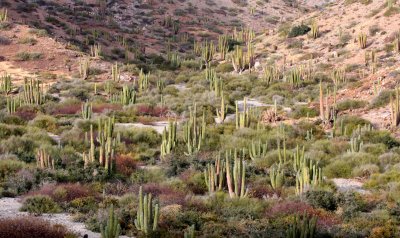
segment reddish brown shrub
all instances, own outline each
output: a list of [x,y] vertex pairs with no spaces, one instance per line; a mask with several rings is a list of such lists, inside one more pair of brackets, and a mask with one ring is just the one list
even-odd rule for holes
[[71,104],[65,105],[65,104],[63,105],[58,105],[49,112],[52,115],[71,115],[76,114],[81,111],[81,105],[79,104]]
[[136,169],[136,162],[132,157],[125,155],[118,155],[116,158],[116,168],[117,172],[127,177],[129,177]]
[[315,216],[318,218],[317,222],[319,226],[330,227],[340,222],[334,213],[328,212],[322,209],[315,209],[311,206],[303,202],[291,201],[286,202],[277,202],[276,204],[266,211],[266,216],[269,218],[274,218],[280,216],[285,216],[297,214],[302,214],[307,213],[308,215]]
[[35,118],[37,113],[37,109],[33,107],[27,106],[22,106],[16,110],[15,115],[16,115],[25,120],[31,120]]
[[269,197],[277,196],[280,197],[281,195],[281,191],[279,190],[275,190],[268,186],[260,184],[255,184],[250,187],[249,194],[252,197],[261,199]]
[[93,105],[92,110],[95,113],[103,113],[103,112],[108,110],[109,111],[118,110],[122,109],[122,107],[121,105],[113,104],[109,104],[103,103],[105,104],[99,104]]
[[164,116],[167,112],[169,110],[165,107],[157,107],[159,106],[154,107],[149,105],[138,105],[137,108],[137,112],[139,116],[145,116],[160,117]]
[[58,184],[60,185],[49,184],[42,186],[39,190],[33,191],[28,193],[27,196],[38,195],[46,195],[51,197],[54,201],[59,202],[69,202],[75,199],[80,198],[91,196],[93,195],[93,192],[86,186],[77,183],[75,184]]
[[79,237],[68,231],[64,226],[60,225],[54,225],[40,218],[27,216],[27,217],[14,218],[8,219],[0,219],[0,238],[27,238],[25,237],[34,238],[52,238]]
[[183,205],[185,204],[185,200],[186,194],[181,191],[179,191],[174,188],[170,186],[157,184],[158,183],[150,183],[143,186],[143,192],[147,193],[151,193],[153,196],[157,196],[158,197],[161,204],[163,206],[174,204],[178,204]]

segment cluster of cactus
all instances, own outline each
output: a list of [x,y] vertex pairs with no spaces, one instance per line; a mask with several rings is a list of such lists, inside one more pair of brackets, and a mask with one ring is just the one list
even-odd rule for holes
[[290,84],[292,88],[297,88],[301,86],[302,82],[301,70],[297,68],[295,68],[291,70],[287,76],[287,80]]
[[95,44],[91,46],[90,47],[90,56],[94,58],[100,58],[102,53],[102,50],[100,44]]
[[286,163],[288,155],[287,153],[286,146],[286,140],[283,140],[282,147],[281,149],[281,143],[279,139],[277,142],[278,158],[280,164]]
[[36,163],[38,168],[45,169],[54,169],[55,167],[55,162],[54,160],[45,149],[41,148],[42,149],[38,149],[36,157]]
[[168,52],[167,55],[167,61],[169,62],[170,66],[174,67],[175,68],[179,68],[181,66],[182,62],[182,60],[179,54],[175,52],[174,53],[170,52]]
[[0,8],[0,23],[5,22],[8,20],[8,12],[6,8],[2,8],[1,10]]
[[236,110],[235,113],[236,129],[248,127],[250,126],[250,111],[248,107],[247,109],[247,98],[244,98],[243,103],[243,109],[241,113],[239,110],[238,101],[235,102],[235,106]]
[[89,75],[90,65],[90,60],[88,59],[81,59],[79,63],[79,72],[81,79],[85,80],[87,79]]
[[7,95],[12,91],[13,87],[12,82],[11,75],[9,75],[5,73],[0,79],[0,92],[5,94],[6,95]]
[[[91,163],[95,162],[95,149],[94,138],[93,130],[93,126],[91,123],[90,128],[90,148],[88,154],[84,153],[83,154],[84,168],[85,168]],[[85,134],[85,138],[87,142],[87,134]]]
[[307,64],[300,65],[299,68],[300,73],[301,77],[304,81],[312,81],[314,79],[315,71],[312,63],[310,59]]
[[216,114],[219,121],[219,123],[223,123],[225,121],[227,114],[227,105],[225,105],[225,101],[224,99],[223,92],[221,92],[221,100],[220,109],[216,108]]
[[363,146],[363,141],[361,139],[361,135],[357,135],[359,136],[353,137],[351,138],[349,142],[350,147],[347,152],[351,153],[355,153],[360,152],[360,151]]
[[107,221],[106,226],[101,225],[101,238],[118,238],[120,234],[121,229],[120,226],[118,219],[115,214],[113,205],[112,204],[109,210],[109,213]]
[[221,60],[225,60],[227,54],[229,50],[228,39],[226,35],[220,35],[218,39],[218,45],[217,49],[219,54],[220,54],[220,58]]
[[163,92],[166,86],[165,85],[165,81],[161,79],[157,80],[157,87],[159,94],[163,94]]
[[112,81],[117,82],[121,81],[120,80],[120,70],[118,66],[118,63],[115,63],[115,65],[112,65],[111,71]]
[[146,73],[143,72],[143,70],[142,68],[139,74],[138,85],[138,87],[140,92],[147,90],[149,87],[149,82],[150,72],[146,74]]
[[45,98],[43,91],[42,83],[38,80],[24,78],[24,91],[23,96],[24,94],[23,100],[24,104],[32,104],[39,105],[43,103]]
[[272,188],[276,190],[282,188],[284,184],[285,180],[284,171],[280,163],[279,164],[275,164],[272,166],[271,166],[269,174],[270,180],[270,181]]
[[114,131],[115,119],[113,118],[109,118],[104,120],[100,119],[99,118],[98,124],[97,143],[98,141],[100,147],[99,150],[99,161],[100,165],[104,166],[104,167],[107,172],[111,172],[113,169],[113,167],[114,149],[116,145],[116,138],[112,136]]
[[391,121],[391,125],[393,128],[398,126],[397,125],[400,123],[400,103],[399,88],[396,88],[395,98],[393,100],[393,97],[390,97],[390,103]]
[[83,119],[87,120],[91,119],[92,115],[92,104],[87,101],[88,102],[83,103],[81,107],[81,114]]
[[124,85],[121,92],[120,93],[120,103],[125,106],[135,104],[136,102],[136,92],[134,88],[132,87],[127,86],[129,85]]
[[106,81],[104,84],[104,90],[109,98],[112,96],[113,90],[114,89],[112,81]]
[[188,227],[186,231],[184,233],[184,238],[194,238],[195,236],[195,226],[193,225],[189,227]]
[[207,164],[207,166],[204,171],[205,182],[209,192],[211,193],[213,192],[222,190],[226,173],[226,165],[224,161],[219,154],[218,157],[215,159],[215,163],[211,163]]
[[311,25],[311,36],[313,39],[317,39],[319,35],[319,27],[317,21],[314,20],[312,24]]
[[264,67],[263,71],[262,80],[264,80],[269,85],[274,81],[278,81],[280,77],[280,73],[278,68],[273,66],[267,66],[269,67]]
[[334,69],[332,73],[332,79],[335,86],[339,85],[341,83],[345,83],[346,81],[346,73],[344,68],[340,68],[342,69]]
[[241,46],[237,45],[236,45],[232,55],[231,56],[231,60],[233,67],[235,71],[236,72],[240,74],[241,73],[246,69],[246,66],[250,71],[254,63],[254,49],[251,43],[247,46],[247,52],[244,52],[243,48]]
[[310,159],[304,158],[301,162],[296,174],[296,195],[301,195],[311,187],[315,187],[319,185],[322,181],[322,169],[317,165],[319,164]]
[[252,160],[255,160],[265,158],[266,155],[268,151],[268,146],[267,142],[263,143],[260,140],[257,142],[252,141],[251,144],[248,149],[249,151],[249,155]]
[[15,113],[17,108],[21,106],[21,101],[19,97],[18,98],[12,97],[7,97],[6,104],[7,102],[7,110],[8,114],[12,114]]
[[332,107],[329,103],[329,91],[325,97],[324,96],[323,88],[322,86],[322,82],[320,82],[320,94],[319,98],[320,114],[320,119],[325,123],[329,121],[334,115],[334,104]]
[[203,63],[203,65],[209,65],[209,64],[213,59],[216,52],[216,47],[212,41],[208,42],[209,41],[204,41],[201,47],[201,55]]
[[255,32],[250,28],[242,28],[239,32],[236,27],[235,27],[232,34],[232,39],[239,42],[245,42],[246,44],[250,42],[254,39],[255,35]]
[[176,130],[177,128],[177,122],[172,122],[170,121],[168,125],[168,131],[165,127],[162,135],[161,152],[161,158],[162,158],[171,153],[175,147],[177,142]]
[[[225,164],[226,172],[226,181],[230,198],[242,198],[247,197],[248,192],[246,188],[245,181],[246,168],[244,159],[242,158],[245,156],[239,157],[237,156],[236,149],[233,153],[233,157],[231,152],[232,151],[226,152],[226,160],[225,158],[226,166]],[[233,158],[233,167],[231,166],[231,162],[232,156]]]
[[365,33],[361,32],[360,34],[359,32],[358,39],[358,43],[361,49],[365,49],[367,45],[367,35]]
[[198,41],[194,40],[193,47],[193,51],[195,55],[200,56],[201,56],[202,50],[202,43]]
[[136,219],[134,221],[135,227],[140,231],[146,234],[148,234],[153,231],[157,230],[159,215],[159,205],[157,204],[153,204],[152,197],[151,193],[143,195],[142,187],[140,187],[139,192],[139,202]]
[[398,32],[395,37],[394,43],[392,44],[394,44],[394,48],[395,52],[400,53],[400,32]]
[[178,34],[180,27],[179,20],[173,20],[171,16],[167,16],[169,17],[165,17],[161,23],[161,25],[172,29],[172,31],[175,35]]
[[316,229],[317,217],[313,216],[308,216],[305,212],[301,218],[301,216],[297,214],[294,218],[294,222],[291,224],[286,232],[286,238],[314,238],[316,233]]
[[388,9],[392,9],[394,5],[394,2],[395,4],[396,0],[387,0],[387,7]]
[[184,142],[186,143],[187,147],[187,152],[184,154],[191,155],[199,151],[201,147],[202,141],[204,140],[206,131],[205,113],[203,110],[203,114],[202,118],[201,123],[199,123],[196,115],[197,115],[197,106],[198,105],[194,104],[194,109],[190,108],[190,115],[189,120],[187,120],[184,126]]

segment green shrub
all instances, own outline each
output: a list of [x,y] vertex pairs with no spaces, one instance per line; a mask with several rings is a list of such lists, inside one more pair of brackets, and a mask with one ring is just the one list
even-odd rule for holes
[[31,123],[31,125],[45,130],[49,132],[55,132],[57,128],[57,121],[54,117],[47,115],[39,115],[35,117]]
[[372,109],[375,108],[377,108],[385,106],[390,103],[390,98],[394,96],[395,93],[394,90],[384,90],[380,92],[378,96],[373,99],[369,107]]
[[318,116],[319,112],[316,109],[307,107],[308,106],[296,106],[292,113],[292,117],[296,119],[307,117],[314,117]]
[[311,29],[309,26],[303,24],[301,25],[295,26],[291,28],[290,33],[289,31],[288,36],[289,38],[296,37],[298,36],[307,34]]
[[342,101],[337,104],[337,108],[339,112],[340,111],[352,110],[365,107],[367,104],[367,102],[366,101],[358,100],[349,99]]
[[15,55],[15,59],[18,61],[24,61],[37,60],[43,58],[43,54],[42,53],[34,52],[28,53],[30,52],[20,52]]
[[349,178],[351,175],[352,171],[352,167],[349,163],[349,161],[336,160],[324,168],[324,175],[329,178]]
[[35,195],[35,196],[28,197],[25,199],[21,208],[21,211],[25,211],[34,214],[39,215],[43,213],[55,213],[60,212],[60,209],[58,205],[48,196],[39,195]]
[[7,178],[7,177],[12,175],[17,172],[25,166],[25,163],[23,162],[12,159],[6,159],[0,158],[0,182]]
[[337,208],[337,202],[336,197],[335,197],[333,192],[332,192],[320,190],[315,191],[311,190],[306,192],[306,199],[308,203],[317,208],[322,208],[329,211],[335,211]]

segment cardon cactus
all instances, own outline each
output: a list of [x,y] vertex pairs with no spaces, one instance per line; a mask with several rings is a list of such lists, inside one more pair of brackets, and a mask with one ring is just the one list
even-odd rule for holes
[[109,215],[108,217],[106,226],[101,226],[101,238],[118,238],[120,234],[120,225],[116,216],[115,217],[114,208],[112,204],[111,207],[109,210]]
[[168,125],[168,131],[165,127],[162,135],[161,152],[161,158],[163,158],[167,155],[171,153],[175,147],[177,142],[176,130],[177,126],[177,122],[172,122],[170,121]]
[[284,183],[284,172],[282,168],[281,169],[281,164],[276,165],[275,163],[270,169],[270,177],[271,185],[273,189],[279,189],[283,187]]
[[146,234],[147,234],[152,231],[156,231],[158,225],[159,211],[159,205],[157,204],[153,204],[152,197],[152,195],[150,194],[143,195],[142,187],[140,187],[139,194],[139,203],[137,212],[137,216],[134,222],[136,228]]
[[233,198],[242,198],[247,197],[248,192],[245,183],[245,179],[246,167],[243,158],[240,158],[237,156],[236,149],[233,154],[233,161],[234,163],[232,168],[231,163],[232,152],[226,152],[226,157],[225,161],[226,165],[225,164],[226,170],[226,180],[230,197]]
[[291,224],[286,232],[286,238],[313,238],[315,237],[316,229],[317,217],[312,216],[308,216],[305,212],[303,216],[297,215],[294,217],[294,220],[292,224]]

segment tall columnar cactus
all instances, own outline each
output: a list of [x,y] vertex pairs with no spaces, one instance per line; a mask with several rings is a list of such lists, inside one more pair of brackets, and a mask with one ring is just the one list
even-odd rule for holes
[[100,58],[102,53],[102,50],[100,44],[95,44],[91,46],[90,47],[90,56],[94,58]]
[[289,227],[287,231],[286,232],[286,238],[314,238],[316,233],[316,229],[317,217],[305,215],[307,214],[305,212],[304,215],[301,217],[298,215],[295,216],[294,221]]
[[276,190],[282,188],[284,184],[285,177],[284,175],[284,171],[280,164],[273,164],[275,165],[271,166],[269,175],[272,188]]
[[150,73],[145,74],[143,71],[143,69],[142,68],[139,74],[138,85],[140,93],[141,92],[147,90],[149,87],[149,81]]
[[167,155],[171,153],[175,147],[177,142],[176,130],[177,126],[177,122],[174,122],[170,121],[168,125],[168,131],[165,127],[162,135],[161,152],[161,158],[163,158]]
[[118,238],[120,234],[120,225],[118,219],[115,215],[114,208],[112,204],[109,210],[109,213],[106,226],[101,225],[101,238]]
[[358,43],[361,49],[365,49],[367,46],[367,35],[365,33],[361,32],[358,36]]
[[182,60],[180,56],[177,52],[171,53],[172,52],[168,52],[167,56],[167,60],[169,63],[169,65],[175,68],[179,68],[181,66],[182,62]]
[[41,82],[37,80],[24,78],[24,95],[23,99],[25,104],[34,104],[39,105],[43,103],[44,101],[44,97],[43,88]]
[[232,39],[233,39],[239,42],[243,42],[247,44],[251,42],[254,38],[255,36],[255,32],[250,28],[242,28],[239,32],[236,27],[235,27],[232,34]]
[[140,187],[139,194],[139,201],[137,213],[137,216],[134,222],[136,228],[146,234],[150,233],[151,231],[155,231],[157,230],[159,214],[159,205],[157,204],[153,204],[151,192],[150,194],[143,195],[142,187]]
[[322,86],[322,82],[320,82],[320,95],[319,99],[320,113],[320,118],[324,123],[328,123],[334,116],[335,106],[335,101],[336,95],[334,98],[334,105],[331,105],[329,102],[329,90],[326,96],[324,96],[323,88]]
[[360,151],[363,146],[363,141],[361,139],[361,135],[357,135],[359,136],[352,137],[349,142],[350,148],[349,147],[348,152],[353,153],[361,152]]
[[112,81],[117,82],[121,81],[120,80],[120,70],[118,66],[118,63],[115,63],[115,65],[113,65],[111,69]]
[[225,35],[220,35],[218,39],[218,45],[217,49],[219,54],[220,54],[220,58],[221,60],[225,60],[227,54],[229,49],[228,40],[227,36]]
[[190,116],[188,121],[186,121],[184,128],[184,142],[186,143],[187,147],[187,152],[184,154],[191,155],[199,151],[201,147],[202,141],[204,140],[205,136],[206,126],[205,117],[205,113],[203,110],[203,114],[202,118],[201,123],[200,125],[197,118],[197,106],[195,103],[194,108],[195,109],[190,108]]
[[239,110],[238,101],[235,102],[236,110],[235,115],[236,125],[236,129],[248,127],[250,126],[250,112],[248,108],[247,107],[247,98],[244,98],[243,103],[243,109],[241,113]]
[[332,79],[334,83],[335,86],[339,85],[341,83],[345,83],[346,81],[346,73],[344,68],[340,68],[342,69],[334,69],[332,73]]
[[92,104],[88,102],[86,102],[82,104],[81,109],[81,114],[83,119],[88,120],[91,118],[92,114]]
[[313,21],[312,25],[311,26],[311,36],[313,39],[317,39],[319,35],[319,27],[317,21]]
[[266,66],[263,70],[262,80],[266,81],[269,86],[273,81],[278,81],[280,77],[280,73],[277,67],[269,66],[267,68]]
[[400,33],[399,31],[396,35],[394,42],[394,48],[395,52],[400,53]]
[[193,51],[195,55],[200,56],[201,56],[202,48],[201,42],[199,42],[195,40],[194,39],[193,47]]
[[231,161],[232,153],[228,152],[226,154],[226,160],[225,158],[226,166],[226,181],[228,188],[229,194],[231,198],[240,198],[247,197],[248,192],[246,188],[245,182],[245,178],[246,168],[245,163],[243,159],[244,158],[238,157],[235,150],[233,158],[234,163],[232,168],[231,163]]
[[237,45],[236,45],[232,55],[231,57],[231,61],[234,69],[236,73],[241,73],[245,70],[247,63],[247,58],[243,51],[243,48]]
[[301,86],[302,82],[301,72],[300,69],[297,68],[293,68],[289,73],[287,77],[287,79],[290,84],[292,88],[297,88]]
[[85,80],[87,79],[89,75],[90,65],[90,60],[88,59],[81,59],[79,63],[79,72],[81,79]]
[[221,93],[221,98],[220,109],[217,108],[216,111],[217,117],[219,121],[219,123],[223,123],[225,121],[227,113],[227,106],[225,104],[223,93]]
[[257,142],[252,141],[251,144],[248,149],[249,150],[249,154],[251,159],[254,160],[265,158],[266,155],[268,151],[268,146],[267,142],[265,143],[261,143],[261,140],[260,140]]
[[194,238],[195,236],[195,226],[193,225],[189,227],[188,227],[186,231],[184,233],[184,238]]
[[394,100],[393,97],[390,97],[390,103],[391,121],[391,125],[393,128],[397,127],[400,122],[400,103],[399,88],[396,88],[396,92]]
[[134,88],[126,85],[124,85],[121,92],[120,93],[120,100],[121,104],[127,106],[127,105],[131,105],[136,103],[136,92]]
[[50,169],[54,169],[55,167],[54,160],[53,160],[45,149],[39,149],[37,152],[36,161],[38,169],[39,168],[44,169],[48,168]]
[[7,110],[8,114],[12,114],[15,113],[17,108],[21,106],[21,102],[20,98],[11,97],[7,97],[6,104],[7,102]]
[[11,75],[9,75],[5,73],[0,79],[0,93],[5,93],[3,94],[7,95],[12,91],[13,87],[12,82]]
[[215,163],[209,163],[204,171],[205,182],[210,193],[222,190],[222,187],[224,183],[226,174],[226,163],[225,165],[223,158],[222,160],[219,154],[218,156],[215,160]]
[[216,48],[213,42],[211,40],[210,42],[206,41],[202,43],[201,54],[203,65],[207,65],[213,60],[216,50]]
[[105,120],[99,119],[98,124],[98,131],[97,140],[100,145],[99,152],[99,161],[100,165],[104,166],[104,167],[107,172],[111,172],[113,168],[114,150],[116,143],[115,137],[113,137],[114,128],[115,120],[114,118],[109,118]]
[[320,184],[322,183],[322,170],[317,163],[312,160],[308,159],[304,159],[304,160],[301,166],[297,171],[296,176],[296,195],[301,195],[311,187],[316,187]]
[[204,71],[205,73],[205,78],[210,84],[211,85],[212,85],[214,81],[217,77],[217,75],[215,69],[211,68],[211,66],[209,65],[207,65]]
[[1,10],[0,8],[0,23],[5,22],[8,20],[8,10],[6,8],[2,8]]
[[159,94],[163,94],[163,92],[166,86],[165,85],[165,81],[161,79],[160,78],[157,82],[157,87]]

